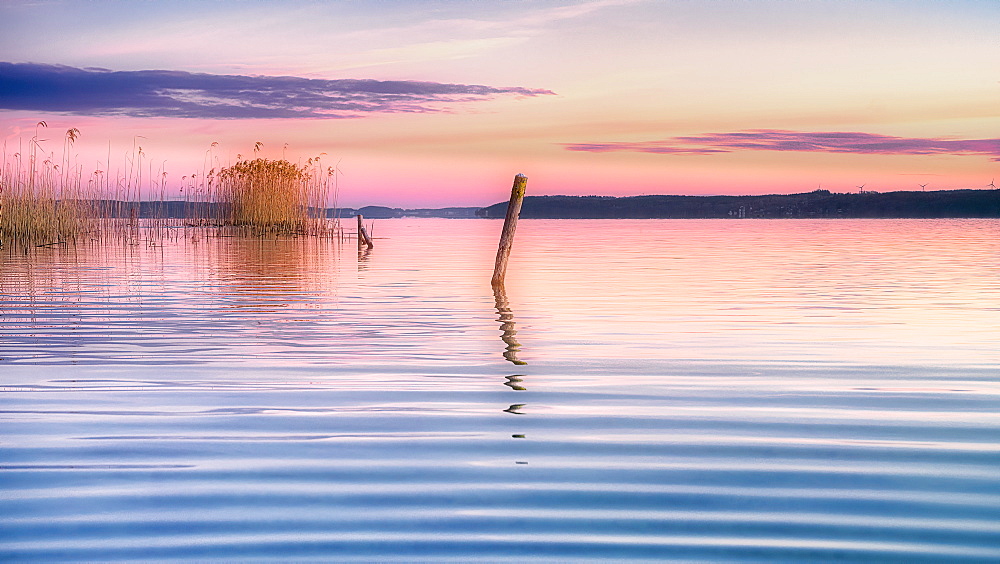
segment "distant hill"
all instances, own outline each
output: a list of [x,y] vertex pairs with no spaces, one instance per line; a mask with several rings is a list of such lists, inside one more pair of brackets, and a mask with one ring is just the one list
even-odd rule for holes
[[432,209],[430,208],[414,209],[392,208],[380,206],[368,206],[358,209],[351,209],[347,215],[355,215],[359,213],[368,218],[378,219],[383,218],[416,217],[461,218],[477,218],[476,214],[479,208],[473,207],[453,207]]
[[[520,217],[527,218],[803,218],[1000,218],[1000,190],[961,190],[914,192],[872,192],[845,194],[831,193],[825,189],[807,193],[782,195],[744,196],[680,196],[660,195],[625,197],[591,196],[525,196]],[[508,203],[502,202],[477,210],[476,215],[486,218],[504,218]]]

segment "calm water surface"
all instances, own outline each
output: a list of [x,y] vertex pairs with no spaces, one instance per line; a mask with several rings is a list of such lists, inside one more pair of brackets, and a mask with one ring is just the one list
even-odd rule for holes
[[1000,554],[1000,226],[996,220],[614,220],[520,221],[504,295],[488,287],[501,223],[491,220],[424,220],[376,221],[375,250],[359,255],[351,244],[301,239],[263,242],[189,235],[161,246],[87,245],[0,256],[0,561],[584,561],[588,560],[997,562]]

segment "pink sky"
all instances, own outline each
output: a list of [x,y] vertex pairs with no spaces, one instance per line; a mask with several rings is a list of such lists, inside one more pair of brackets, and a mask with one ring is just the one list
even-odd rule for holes
[[[83,132],[73,151],[85,172],[106,164],[110,144],[113,172],[137,143],[172,183],[201,170],[211,143],[222,164],[262,142],[261,157],[304,159],[320,154],[342,168],[340,205],[422,207],[487,205],[505,199],[515,173],[529,175],[528,194],[744,194],[867,189],[879,191],[986,187],[1000,170],[999,42],[988,22],[1000,21],[997,2],[690,2],[622,0],[591,1],[328,3],[305,2],[217,3],[13,2],[0,5],[0,45],[6,67],[0,67],[0,133],[10,153],[33,136],[35,122],[46,121],[44,148],[59,153],[65,131],[74,126]],[[175,71],[162,76],[136,71]]]

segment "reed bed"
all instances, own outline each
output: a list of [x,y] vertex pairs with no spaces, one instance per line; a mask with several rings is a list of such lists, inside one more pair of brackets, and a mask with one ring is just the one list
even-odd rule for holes
[[[110,174],[112,156],[87,176],[70,156],[80,132],[74,128],[66,131],[61,158],[46,152],[37,134],[48,125],[39,121],[25,151],[20,142],[17,151],[9,151],[5,143],[0,173],[0,244],[13,250],[83,241],[157,245],[169,239],[220,236],[307,236],[336,237],[341,231],[338,218],[326,219],[329,206],[335,209],[338,192],[336,167],[324,167],[320,156],[296,164],[289,161],[260,158],[245,160],[238,154],[236,164],[204,170],[217,160],[209,149],[204,169],[170,184],[163,166],[156,167],[146,156],[141,146],[135,145],[125,156],[124,167],[117,174]],[[255,144],[255,154],[263,144]]]
[[310,159],[303,165],[297,165],[285,160],[270,160],[262,158],[254,158],[222,169],[214,179],[217,183],[215,195],[225,214],[224,223],[241,229],[255,236],[266,236],[278,234],[311,235],[328,235],[333,227],[326,220],[326,203],[330,195],[330,178],[334,173],[333,168],[324,171],[318,160]]
[[94,211],[87,198],[79,192],[79,183],[67,185],[54,181],[51,169],[43,169],[40,175],[36,172],[27,174],[5,173],[0,184],[0,241],[5,246],[33,246],[75,242],[78,237],[89,232],[93,223]]
[[39,122],[35,135],[30,141],[27,152],[19,150],[8,158],[5,149],[0,176],[0,244],[6,247],[23,248],[68,243],[92,231],[95,214],[91,195],[81,181],[81,172],[70,164],[66,156],[68,149],[80,134],[76,128],[67,131],[62,158],[57,161],[53,153],[45,154],[37,138],[38,127],[46,127],[44,122]]

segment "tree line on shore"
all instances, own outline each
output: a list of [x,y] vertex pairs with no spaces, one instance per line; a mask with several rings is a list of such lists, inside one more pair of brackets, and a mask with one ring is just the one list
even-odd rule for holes
[[[1000,218],[1000,190],[966,190],[839,193],[822,190],[797,194],[749,196],[692,196],[658,195],[623,197],[593,196],[528,196],[524,198],[521,218],[585,219],[614,218],[664,218],[675,219],[698,218],[983,218]],[[486,218],[504,218],[507,202],[502,202],[477,210],[476,216]]]

